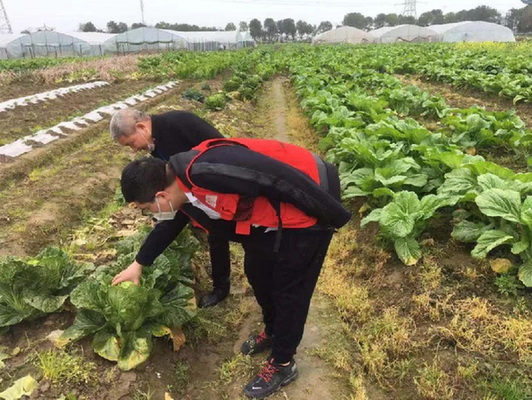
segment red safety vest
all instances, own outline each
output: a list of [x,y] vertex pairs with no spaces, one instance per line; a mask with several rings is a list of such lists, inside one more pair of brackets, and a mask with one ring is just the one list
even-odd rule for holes
[[[238,211],[241,196],[236,194],[226,194],[212,191],[195,185],[190,178],[190,169],[196,159],[211,149],[222,146],[233,145],[231,142],[242,145],[249,149],[270,157],[287,164],[305,173],[319,184],[319,174],[317,164],[313,154],[306,149],[293,145],[273,140],[240,138],[242,139],[213,139],[205,141],[192,149],[200,152],[186,166],[186,176],[191,186],[188,186],[178,178],[176,178],[179,187],[185,192],[190,192],[202,203],[220,214],[221,220],[236,221],[236,234],[250,235],[251,225],[274,228],[279,227],[279,219],[276,211],[267,198],[262,196],[253,199],[252,207],[248,207],[249,212],[242,216]],[[317,219],[306,214],[290,203],[280,202],[281,227],[286,228],[306,228],[316,224]],[[192,219],[193,224],[204,228]]]

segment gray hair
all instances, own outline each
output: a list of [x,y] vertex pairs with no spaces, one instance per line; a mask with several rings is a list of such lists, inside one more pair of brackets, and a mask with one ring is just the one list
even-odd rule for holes
[[126,108],[118,111],[113,114],[110,124],[110,132],[112,140],[115,141],[124,136],[128,136],[132,135],[135,131],[135,127],[136,123],[142,121],[146,120],[150,118],[150,116],[142,111],[132,108]]

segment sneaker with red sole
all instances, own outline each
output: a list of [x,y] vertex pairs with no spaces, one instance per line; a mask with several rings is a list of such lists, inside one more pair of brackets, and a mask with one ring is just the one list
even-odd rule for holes
[[247,355],[253,355],[261,353],[268,349],[272,347],[272,337],[267,335],[264,331],[259,334],[250,336],[242,345],[241,350],[242,354]]
[[290,383],[296,379],[298,375],[297,365],[293,359],[288,365],[284,366],[275,362],[273,358],[264,364],[260,371],[244,388],[245,395],[252,398],[261,399],[269,396],[277,391],[282,387]]

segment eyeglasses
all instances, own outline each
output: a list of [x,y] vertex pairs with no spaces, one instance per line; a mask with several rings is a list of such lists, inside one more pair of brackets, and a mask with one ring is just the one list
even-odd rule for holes
[[145,208],[141,209],[141,215],[144,216],[153,217],[153,212],[151,212],[148,208]]

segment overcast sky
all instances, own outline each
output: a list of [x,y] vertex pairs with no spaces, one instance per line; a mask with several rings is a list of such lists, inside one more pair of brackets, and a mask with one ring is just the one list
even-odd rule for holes
[[[402,13],[404,6],[398,4],[406,0],[386,0],[380,1],[362,0],[204,0],[144,0],[145,18],[147,24],[154,24],[160,21],[186,23],[204,26],[214,26],[223,28],[229,22],[249,21],[254,18],[261,20],[270,17],[276,20],[286,18],[301,19],[314,24],[327,20],[334,24],[341,23],[344,15],[350,12],[359,12],[365,15],[374,16],[380,13]],[[51,26],[58,30],[71,31],[77,30],[79,23],[91,21],[100,29],[106,29],[106,23],[111,20],[125,22],[129,24],[141,21],[140,0],[2,0],[15,33],[30,27]],[[521,8],[525,5],[519,0],[426,0],[417,4],[418,16],[423,12],[438,8],[447,13],[473,8],[480,5],[488,5],[504,13],[512,8]]]

